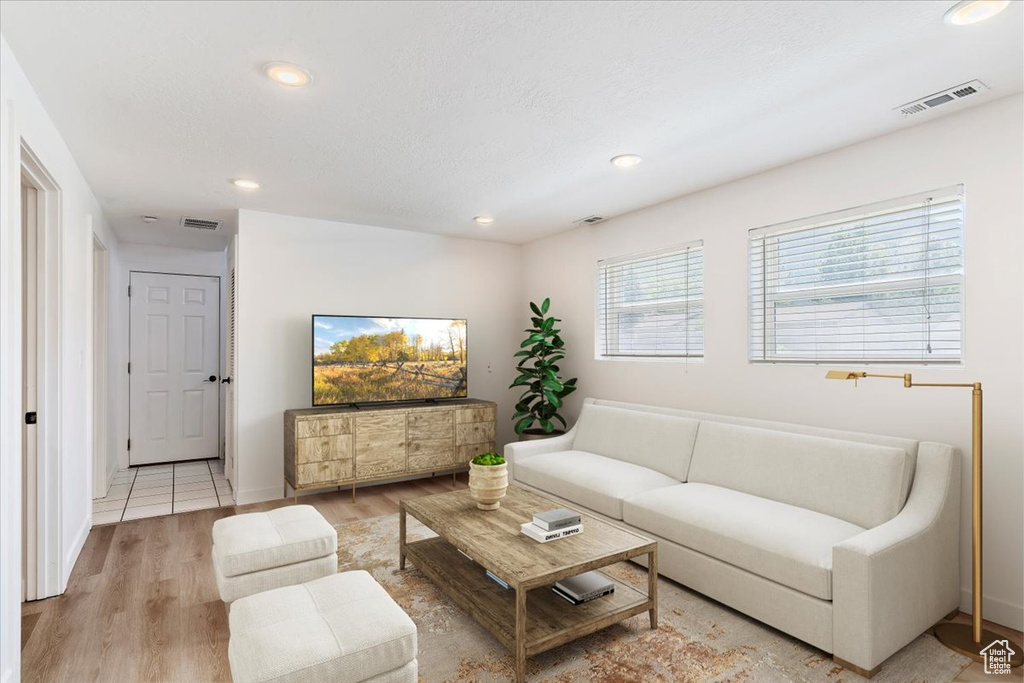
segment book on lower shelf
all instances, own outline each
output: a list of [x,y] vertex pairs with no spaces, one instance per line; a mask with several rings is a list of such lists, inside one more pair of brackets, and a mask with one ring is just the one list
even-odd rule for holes
[[552,587],[553,592],[574,605],[578,605],[614,593],[614,583],[603,574],[597,571],[591,571],[555,583]]
[[521,523],[521,533],[534,540],[543,543],[579,534],[583,532],[583,523],[553,531],[547,531],[537,526],[531,522]]
[[485,576],[493,582],[502,588],[506,590],[510,588],[509,584],[496,575],[489,570],[485,570]]

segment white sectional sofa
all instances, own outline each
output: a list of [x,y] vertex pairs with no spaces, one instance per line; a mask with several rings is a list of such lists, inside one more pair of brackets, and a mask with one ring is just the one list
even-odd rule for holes
[[953,447],[941,444],[601,400],[587,399],[575,427],[563,436],[505,446],[512,481],[658,539],[659,573],[834,655],[838,662],[864,675],[874,675],[884,660],[959,607],[959,557],[960,457]]

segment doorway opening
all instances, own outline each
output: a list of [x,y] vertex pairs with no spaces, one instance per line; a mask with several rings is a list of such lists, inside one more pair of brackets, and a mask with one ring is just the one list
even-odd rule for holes
[[62,536],[61,463],[61,225],[61,195],[59,187],[26,144],[21,144],[22,314],[22,454],[22,600],[34,600],[60,594],[63,590],[64,573],[61,561]]

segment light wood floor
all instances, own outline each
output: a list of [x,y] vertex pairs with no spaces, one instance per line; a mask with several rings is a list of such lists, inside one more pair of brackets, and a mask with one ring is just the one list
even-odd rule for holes
[[[214,520],[237,513],[266,510],[290,504],[291,499],[231,508],[218,508],[94,527],[73,572],[65,595],[22,605],[22,681],[44,683],[106,681],[121,683],[197,683],[231,681],[227,658],[228,631],[226,606],[218,599],[210,555]],[[359,489],[354,505],[347,490],[301,497],[301,502],[315,506],[332,525],[398,512],[399,500],[466,487],[466,474],[460,474],[457,485],[447,476]],[[958,681],[986,680],[979,666],[966,669]],[[986,626],[1021,642],[1020,632],[986,622]],[[1020,668],[1011,676],[991,677],[1000,680],[1020,680]]]
[[[199,683],[231,680],[227,656],[228,635],[227,610],[218,597],[211,561],[212,527],[214,520],[239,513],[268,510],[292,503],[290,499],[230,508],[218,508],[94,527],[74,568],[66,592],[61,596],[22,605],[22,681],[44,683],[106,681],[114,682]],[[359,489],[354,505],[349,490],[300,497],[301,503],[314,505],[332,525],[398,512],[399,500],[466,487],[466,474],[454,486],[450,475]]]

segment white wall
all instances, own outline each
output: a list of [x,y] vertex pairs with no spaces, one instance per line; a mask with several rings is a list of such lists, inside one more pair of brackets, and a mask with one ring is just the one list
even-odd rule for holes
[[516,246],[248,211],[239,214],[237,283],[238,367],[236,371],[239,426],[237,499],[243,503],[282,497],[283,470],[283,413],[286,409],[311,407],[311,315],[315,313],[468,318],[469,396],[498,402],[498,442],[511,440],[511,393],[505,390],[513,377],[513,355],[522,331],[516,312],[520,305],[520,248]]
[[[116,405],[115,419],[110,438],[111,446],[116,449],[119,468],[129,466],[127,443],[129,436],[129,377],[126,369],[129,358],[129,302],[127,291],[131,271],[137,271],[192,275],[214,276],[220,278],[220,328],[221,348],[220,359],[221,369],[219,374],[223,375],[223,343],[225,326],[226,250],[213,251],[123,242],[120,247],[117,267],[111,271],[111,288],[115,293],[115,305],[111,309],[110,360],[115,369],[114,378],[110,383],[113,393],[111,405]],[[221,419],[221,443],[223,443],[223,419]],[[223,389],[221,395],[221,415],[223,415]]]
[[[894,435],[956,444],[964,456],[961,581],[965,591],[962,607],[969,609],[970,561],[970,391],[965,389],[906,389],[881,379],[853,384],[824,381],[824,366],[758,366],[747,364],[747,231],[753,228],[960,183],[966,184],[966,362],[963,368],[903,368],[921,381],[983,382],[985,394],[985,604],[985,617],[1020,629],[1022,624],[1022,517],[1022,409],[1024,370],[1021,357],[1022,339],[1024,203],[1022,168],[1024,98],[1016,96],[626,215],[529,244],[523,250],[523,295],[520,302],[551,295],[554,315],[564,318],[565,340],[572,351],[565,365],[570,375],[579,375],[581,388],[570,404],[574,417],[583,397],[591,396]],[[700,364],[595,361],[594,357],[594,291],[597,259],[695,240],[705,240],[706,362]]]
[[24,140],[61,189],[62,208],[60,264],[61,371],[62,375],[60,466],[61,516],[50,529],[60,535],[59,588],[62,592],[91,525],[92,428],[91,417],[92,236],[89,225],[109,249],[112,261],[116,261],[118,244],[98,204],[64,142],[2,36],[0,39],[0,204],[0,282],[2,289],[0,372],[0,497],[4,503],[0,528],[0,682],[17,680],[20,675],[21,463],[21,304],[20,143]]

